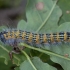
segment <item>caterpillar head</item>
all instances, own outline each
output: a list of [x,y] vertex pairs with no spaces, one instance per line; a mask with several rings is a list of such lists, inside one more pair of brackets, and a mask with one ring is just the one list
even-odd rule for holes
[[0,33],[0,39],[4,44],[6,40],[5,39],[3,35],[5,33],[1,32]]

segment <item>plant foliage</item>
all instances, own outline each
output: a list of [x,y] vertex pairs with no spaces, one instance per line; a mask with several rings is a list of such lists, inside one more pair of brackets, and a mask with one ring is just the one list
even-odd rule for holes
[[[69,32],[70,28],[70,22],[66,22],[67,20],[66,16],[68,15],[64,16],[66,15],[64,13],[62,17],[62,11],[58,5],[57,6],[57,0],[28,0],[26,8],[26,15],[27,21],[23,20],[19,21],[18,26],[17,24],[17,29],[24,30],[36,33],[46,33],[61,32]],[[19,48],[21,52],[20,54],[13,54],[13,59],[12,63],[18,66],[18,67],[15,68],[15,70],[58,70],[58,68],[53,66],[54,64],[55,63],[60,64],[63,69],[64,70],[70,70],[70,46],[69,48],[70,44],[68,43],[63,43],[59,45],[55,45],[47,46],[49,45],[43,46],[45,48],[41,49],[43,48],[35,48],[32,46],[27,45],[27,44],[22,43],[19,45],[23,46],[28,47],[23,50],[20,49],[20,46]],[[2,43],[1,42],[0,49],[0,58],[4,58],[4,63],[7,64],[8,64],[8,62],[10,59],[8,55],[9,53],[12,49],[12,47],[6,46]],[[62,5],[59,3],[65,2],[62,0],[58,2],[59,5]],[[62,8],[66,9],[67,9],[67,5],[66,8],[64,7]],[[2,26],[0,29],[2,32]],[[65,18],[65,20],[62,19]],[[51,60],[51,65],[50,63]],[[68,19],[69,21],[69,18]]]

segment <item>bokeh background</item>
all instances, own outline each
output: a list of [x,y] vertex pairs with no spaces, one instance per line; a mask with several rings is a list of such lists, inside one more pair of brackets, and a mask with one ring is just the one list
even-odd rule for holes
[[22,20],[20,19],[25,19],[26,21],[25,14],[25,9],[27,1],[25,0],[0,0],[0,26],[3,25],[5,25],[9,27],[16,28],[18,21]]

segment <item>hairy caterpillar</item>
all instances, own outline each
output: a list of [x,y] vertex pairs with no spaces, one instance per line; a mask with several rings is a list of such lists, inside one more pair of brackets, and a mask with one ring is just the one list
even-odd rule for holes
[[15,43],[25,42],[26,43],[30,45],[36,45],[40,44],[44,45],[46,43],[50,43],[48,44],[54,43],[63,42],[61,41],[68,42],[70,41],[70,32],[61,32],[57,33],[43,34],[38,34],[25,31],[19,30],[7,30],[9,31],[4,31],[0,33],[0,39],[3,43],[11,45],[15,45]]
[[[13,46],[13,51],[12,50],[9,54],[11,59],[12,59],[12,54],[13,52],[18,53],[20,52],[20,51],[17,44],[23,42],[21,43],[25,43],[32,46],[37,47],[42,47],[46,45],[47,44],[51,45],[52,44],[54,43],[57,44],[60,42],[70,42],[70,32],[63,32],[55,33],[43,34],[39,34],[25,31],[21,30],[7,30],[9,31],[4,31],[0,32],[0,40],[5,44],[7,44]],[[25,47],[22,47],[23,50]]]

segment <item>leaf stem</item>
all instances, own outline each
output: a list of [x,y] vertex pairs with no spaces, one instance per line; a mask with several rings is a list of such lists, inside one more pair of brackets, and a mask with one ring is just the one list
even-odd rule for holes
[[0,47],[4,50],[9,53],[9,50],[4,47],[5,46],[0,45]]
[[53,6],[52,6],[51,10],[48,15],[47,17],[42,24],[37,30],[36,32],[39,32],[41,29],[46,23],[53,11],[57,2],[57,0],[56,0]]
[[49,51],[37,48],[29,46],[29,45],[21,43],[21,45],[31,49],[33,49],[43,53],[55,56],[62,58],[66,60],[70,60],[70,58],[66,57],[63,56]]
[[26,56],[29,62],[32,66],[34,69],[35,70],[37,70],[36,67],[35,67],[30,59],[30,58],[25,51],[23,51],[19,48],[22,53]]

